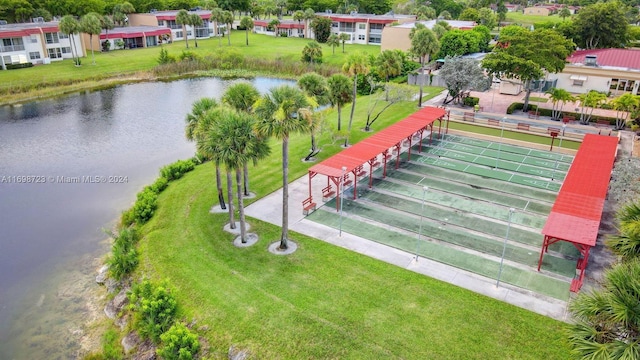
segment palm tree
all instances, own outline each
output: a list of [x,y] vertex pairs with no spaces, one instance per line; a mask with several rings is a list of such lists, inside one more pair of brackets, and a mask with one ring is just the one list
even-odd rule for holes
[[112,17],[115,23],[121,26],[125,26],[128,21],[127,15],[135,12],[134,6],[129,2],[126,1],[120,4],[116,4],[113,8]]
[[268,27],[273,29],[274,33],[274,36],[278,37],[278,32],[277,32],[279,24],[280,26],[280,21],[277,19],[273,19],[268,23]]
[[64,34],[67,34],[70,38],[72,54],[75,66],[79,66],[80,64],[79,56],[76,48],[75,50],[75,45],[74,34],[78,33],[80,28],[80,24],[78,22],[74,17],[70,15],[66,15],[60,20],[59,27],[60,31]]
[[342,106],[347,103],[353,100],[351,89],[351,85],[349,79],[345,75],[339,74],[333,74],[327,81],[329,92],[329,100],[332,106],[337,107],[338,115],[338,121],[337,128],[339,132],[341,129],[341,114]]
[[626,205],[617,212],[617,217],[619,224],[619,234],[607,238],[606,243],[607,247],[624,260],[630,260],[636,258],[640,258],[640,202],[635,202]]
[[191,13],[193,14],[189,14],[189,18],[188,25],[192,26],[193,29],[195,46],[196,48],[198,47],[197,38],[198,36],[197,31],[197,27],[201,27],[204,23],[201,17],[196,13]]
[[221,39],[219,36],[219,23],[223,21],[222,17],[223,15],[223,10],[217,7],[212,10],[211,11],[211,18],[214,22],[214,36],[219,37],[219,45],[221,45]]
[[272,89],[259,100],[256,109],[256,114],[258,118],[256,126],[258,134],[267,137],[274,137],[282,141],[283,206],[282,211],[282,230],[279,249],[285,251],[288,247],[288,185],[289,137],[291,134],[304,132],[308,131],[308,124],[303,117],[299,115],[300,110],[308,106],[307,98],[300,89],[287,85],[283,85]]
[[109,38],[108,35],[108,31],[114,28],[114,23],[112,19],[107,15],[101,15],[100,20],[101,28],[105,30],[105,37],[107,42]]
[[626,126],[626,121],[629,116],[640,104],[640,97],[636,95],[630,93],[626,93],[615,99],[612,102],[612,103],[616,111],[616,130],[622,130]]
[[375,63],[377,72],[379,76],[385,79],[385,100],[388,101],[389,95],[388,83],[391,76],[396,76],[401,73],[403,64],[403,60],[398,52],[393,50],[385,50],[377,57]]
[[304,21],[304,12],[300,10],[296,10],[293,15],[293,20],[298,22],[299,25],[303,19]]
[[[567,90],[558,88],[552,88],[546,91],[546,93],[549,94],[553,105],[552,114],[552,120],[560,120],[562,116],[562,110],[565,104],[570,101],[574,101],[575,99]],[[560,107],[558,109],[558,103],[560,103]]]
[[345,53],[345,43],[347,40],[351,40],[351,35],[350,35],[346,33],[340,33],[338,37],[342,44],[342,53]]
[[[327,82],[324,77],[314,72],[303,74],[298,81],[298,85],[309,98],[310,105],[315,108],[319,105],[325,105],[329,103],[329,92]],[[321,121],[321,118],[311,110],[307,111],[301,112],[302,116],[308,121],[311,138],[311,146],[310,153],[305,158],[306,162],[318,153],[318,148],[315,136]]]
[[335,47],[340,45],[340,38],[335,34],[331,34],[328,38],[326,44],[332,47],[332,54],[335,54]]
[[[228,107],[219,113],[215,126],[211,128],[207,135],[207,140],[210,148],[215,149],[214,160],[225,165],[227,172],[229,195],[230,197],[232,190],[231,172],[235,172],[235,176],[236,180],[241,242],[246,244],[246,230],[243,199],[243,193],[241,189],[241,169],[251,160],[255,153],[254,148],[269,148],[265,139],[257,136],[254,130],[255,120],[250,114],[237,111]],[[233,221],[232,217],[229,221]]]
[[304,11],[305,29],[306,33],[305,37],[309,38],[311,37],[310,32],[310,24],[312,20],[316,17],[314,10],[312,8],[308,8]]
[[558,16],[562,18],[563,21],[565,21],[565,18],[572,16],[570,10],[566,7],[568,6],[565,6],[558,12]]
[[230,35],[232,26],[234,19],[233,13],[230,11],[223,11],[222,14],[222,20],[226,25],[227,34],[228,40],[228,45],[230,46],[231,44],[230,39]]
[[[223,102],[240,112],[244,112],[252,115],[254,105],[260,97],[260,93],[251,83],[245,82],[241,82],[229,86],[221,98]],[[244,196],[250,196],[249,185],[248,164],[244,164]],[[269,153],[262,153],[260,154],[255,154],[254,159],[254,166],[257,160],[261,159]]]
[[352,123],[354,115],[355,108],[357,95],[357,85],[358,75],[366,75],[370,72],[370,68],[368,60],[367,55],[361,52],[356,52],[356,53],[349,55],[346,61],[343,65],[342,70],[350,76],[353,76],[354,79],[353,84],[353,93],[351,110],[348,127],[348,133],[345,139],[344,147],[348,146],[349,137],[349,133],[351,132]]
[[[210,110],[218,107],[218,104],[216,100],[211,98],[202,98],[193,103],[191,113],[187,114],[185,132],[186,138],[190,141],[196,141],[197,147],[200,148],[200,144],[204,142],[204,134],[211,125],[210,121],[216,120],[211,117],[205,116]],[[220,169],[216,162],[215,167],[217,192],[221,209],[225,210],[226,206],[222,188],[222,183]],[[210,154],[202,153],[205,157],[210,158]]]
[[177,24],[182,26],[183,32],[183,36],[185,40],[187,50],[189,48],[188,39],[186,28],[186,25],[188,25],[190,21],[190,17],[187,11],[183,9],[179,11],[178,12],[175,19],[175,20]]
[[584,125],[589,124],[594,109],[607,100],[607,95],[603,93],[594,90],[590,90],[588,93],[579,95],[579,98],[581,102],[580,107],[580,123]]
[[637,307],[640,302],[640,259],[635,259],[628,262],[619,264],[610,269],[605,275],[601,290],[589,293],[580,293],[576,299],[570,304],[570,309],[576,321],[570,328],[569,341],[575,355],[583,359],[637,359],[640,352],[640,312]]
[[249,45],[248,36],[249,31],[253,29],[254,27],[254,23],[250,16],[246,16],[241,19],[240,26],[244,28],[245,28],[246,38],[246,43],[247,47]]
[[[439,51],[440,45],[434,33],[427,28],[417,30],[411,38],[411,52],[420,58],[420,62],[421,66],[420,70],[421,74],[424,74],[424,67],[426,58],[431,56]],[[420,81],[420,89],[418,103],[418,107],[422,107],[423,85],[424,81]]]
[[84,33],[89,34],[90,44],[92,55],[92,62],[95,66],[95,58],[93,46],[93,40],[92,42],[93,35],[99,35],[102,29],[100,24],[100,20],[101,16],[96,13],[88,13],[81,18],[79,25],[80,29],[79,30]]
[[302,54],[302,61],[312,63],[310,64],[317,63],[322,63],[322,49],[317,41],[312,41],[307,44],[303,49]]

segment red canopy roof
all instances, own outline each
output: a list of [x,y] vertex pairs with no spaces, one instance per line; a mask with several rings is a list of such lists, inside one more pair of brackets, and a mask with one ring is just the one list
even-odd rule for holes
[[582,245],[595,246],[602,213],[617,149],[618,138],[616,137],[587,134],[584,139],[566,177],[542,231],[544,235]]
[[165,27],[143,26],[138,26],[136,27],[121,27],[112,29],[108,33],[108,38],[106,31],[102,29],[102,33],[100,35],[100,39],[118,39],[135,38],[147,36],[154,36],[167,35],[171,34],[171,30]]
[[313,166],[309,169],[309,173],[317,173],[333,177],[337,177],[343,175],[342,167],[346,166],[346,172],[348,173],[397,144],[418,131],[430,125],[435,121],[443,117],[446,113],[445,109],[433,107],[425,107],[415,113],[362,141],[325,160],[320,163]]

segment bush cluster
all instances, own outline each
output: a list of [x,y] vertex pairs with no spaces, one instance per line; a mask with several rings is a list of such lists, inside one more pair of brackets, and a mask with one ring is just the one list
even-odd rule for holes
[[112,248],[111,255],[107,261],[109,268],[109,274],[117,280],[120,280],[131,273],[137,266],[139,261],[136,246],[139,236],[134,225],[130,227],[122,228],[118,235],[110,234],[114,241]]
[[192,360],[200,348],[200,344],[197,335],[193,333],[185,326],[183,324],[177,323],[170,328],[167,332],[163,333],[160,337],[163,345],[157,352],[163,359],[170,360]]
[[157,285],[148,280],[145,280],[140,283],[134,285],[131,292],[128,295],[130,303],[129,308],[133,311],[134,317],[134,326],[142,337],[150,339],[156,343],[160,342],[160,336],[165,332],[173,325],[177,311],[177,303],[174,297],[170,292],[165,283]]
[[480,99],[477,97],[468,96],[464,98],[463,103],[466,106],[474,106],[478,104]]
[[[534,104],[529,104],[529,111],[538,111],[540,116],[552,116],[552,109],[540,108]],[[524,104],[520,102],[515,102],[510,105],[507,109],[507,114],[511,114],[515,111],[522,110]],[[599,116],[592,116],[590,120],[591,122],[595,122],[598,120],[607,120],[610,125],[615,125],[616,121],[615,118]],[[579,120],[580,117],[580,113],[564,111],[561,112],[565,116],[572,116]]]
[[147,222],[154,214],[157,207],[157,194],[149,188],[145,188],[144,190],[137,194],[137,199],[133,207],[133,215],[136,223],[143,224]]
[[186,173],[193,170],[195,166],[194,162],[190,159],[186,160],[179,160],[172,164],[162,167],[160,171],[161,177],[164,177],[168,181],[172,181],[180,178]]

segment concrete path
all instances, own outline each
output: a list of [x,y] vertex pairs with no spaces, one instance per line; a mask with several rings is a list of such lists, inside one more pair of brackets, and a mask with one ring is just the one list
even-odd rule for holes
[[[423,258],[416,259],[414,255],[403,251],[343,232],[340,237],[338,230],[306,220],[302,212],[302,201],[307,198],[309,189],[308,176],[304,176],[289,184],[289,229],[294,231],[386,262],[470,290],[561,321],[570,321],[566,302],[548,297],[504,284],[497,288],[495,279],[490,279],[446,265]],[[280,189],[252,204],[246,208],[246,215],[280,226],[282,221],[282,190]],[[321,189],[326,180],[321,174],[314,179],[313,197],[320,208],[322,198]],[[348,212],[343,215],[349,217]],[[315,211],[326,211],[322,209]]]

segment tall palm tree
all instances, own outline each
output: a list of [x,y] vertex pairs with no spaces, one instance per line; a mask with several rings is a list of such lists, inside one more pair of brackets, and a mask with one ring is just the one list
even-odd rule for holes
[[570,309],[574,316],[575,322],[570,328],[569,341],[574,353],[578,358],[587,359],[637,359],[640,352],[640,312],[637,307],[640,302],[640,259],[635,259],[628,262],[619,264],[610,269],[606,274],[601,289],[590,293],[580,293],[576,299],[570,304]]
[[183,36],[185,40],[187,50],[189,48],[187,32],[186,29],[186,25],[188,25],[190,21],[190,17],[187,11],[183,9],[179,11],[178,12],[175,19],[175,20],[177,24],[182,26],[183,34]]
[[[567,90],[558,88],[552,88],[546,91],[546,93],[549,94],[553,105],[552,114],[552,119],[556,120],[560,120],[562,116],[562,110],[565,104],[570,101],[574,101],[575,99]],[[561,105],[558,109],[558,102]]]
[[341,129],[341,116],[342,106],[347,103],[353,100],[351,89],[351,85],[349,79],[345,75],[339,74],[333,74],[327,81],[329,92],[329,100],[332,106],[337,107],[338,115],[338,119],[337,128],[339,132]]
[[249,114],[230,109],[225,109],[218,118],[216,126],[211,128],[208,134],[207,139],[211,147],[216,149],[214,159],[225,165],[228,175],[234,170],[236,179],[240,232],[241,243],[246,243],[246,229],[243,199],[243,194],[241,190],[241,170],[252,158],[256,152],[254,149],[258,147],[268,148],[267,141],[263,138],[257,136],[254,130],[255,118]]
[[335,47],[340,45],[340,38],[335,34],[331,34],[328,38],[326,42],[326,44],[332,47],[332,53],[334,56],[335,52]]
[[89,34],[91,53],[92,51],[92,62],[95,66],[95,58],[92,39],[94,35],[99,35],[102,29],[100,24],[100,20],[101,16],[96,13],[88,13],[81,18],[79,25],[79,31]]
[[219,37],[219,45],[221,45],[221,39],[219,36],[219,25],[221,21],[222,23],[222,15],[223,11],[221,8],[217,7],[212,10],[211,11],[211,18],[214,22],[214,36]]
[[619,224],[619,234],[607,238],[606,243],[607,247],[624,260],[628,260],[636,258],[640,258],[640,200],[626,205],[619,210],[617,217]]
[[370,67],[367,55],[362,52],[357,52],[348,56],[346,61],[343,65],[342,69],[345,73],[354,78],[353,85],[353,98],[348,126],[348,133],[345,139],[344,147],[349,146],[349,135],[351,131],[352,123],[356,104],[358,75],[366,75],[370,72]]
[[385,50],[377,57],[375,62],[376,68],[378,75],[385,79],[385,100],[388,101],[389,97],[389,89],[388,85],[390,77],[399,75],[401,73],[403,64],[402,65],[403,60],[398,52],[393,50]]
[[345,53],[345,44],[347,40],[351,40],[351,35],[346,33],[340,33],[338,37],[342,44],[342,53]]
[[230,11],[223,11],[222,15],[222,19],[223,21],[226,25],[227,33],[228,43],[229,47],[231,44],[230,39],[230,35],[232,26],[234,19],[233,13]]
[[257,119],[256,129],[259,134],[266,137],[274,137],[282,141],[282,157],[283,193],[282,222],[282,230],[279,249],[285,251],[288,247],[288,175],[289,149],[289,137],[291,134],[304,132],[308,131],[308,124],[303,117],[299,115],[300,110],[308,106],[307,98],[300,89],[287,85],[283,85],[272,89],[259,100],[255,110],[258,120]]
[[590,122],[594,109],[598,107],[601,104],[606,101],[607,95],[603,93],[594,90],[590,90],[588,93],[579,95],[580,102],[580,123],[586,126]]
[[249,46],[249,39],[248,35],[249,31],[253,29],[254,27],[254,23],[250,16],[246,16],[242,18],[239,25],[245,29],[246,41],[246,46]]
[[306,35],[305,36],[306,38],[310,38],[311,36],[310,24],[312,20],[316,17],[315,11],[311,8],[307,8],[304,12],[305,28]]
[[188,25],[192,26],[193,30],[195,47],[197,48],[198,47],[197,38],[198,37],[197,32],[197,27],[201,27],[204,23],[201,17],[196,13],[191,13],[193,14],[189,14],[189,20]]
[[113,20],[107,15],[101,15],[100,20],[101,28],[105,30],[105,36],[108,42],[108,31],[113,29],[115,25],[114,24]]
[[[202,98],[193,103],[191,113],[187,114],[185,132],[186,138],[190,141],[194,141],[198,144],[204,142],[204,135],[208,128],[212,126],[210,122],[214,120],[212,117],[204,116],[211,110],[218,107],[218,104],[216,100],[212,98]],[[219,202],[221,209],[225,210],[226,206],[222,186],[221,174],[219,165],[216,162],[215,166],[216,184]],[[211,154],[203,153],[201,154],[209,158]]]
[[76,66],[80,65],[79,56],[77,49],[75,46],[74,34],[78,33],[80,29],[80,25],[78,21],[74,17],[70,15],[66,15],[60,20],[59,27],[60,31],[64,34],[67,34],[70,38],[72,54],[73,59]]
[[[420,62],[421,66],[420,71],[424,76],[424,67],[426,59],[439,51],[440,45],[434,33],[429,28],[424,28],[415,32],[411,38],[411,46],[410,51],[420,58]],[[418,103],[418,107],[422,107],[423,87],[423,81],[420,81],[420,87]]]
[[[260,97],[260,93],[251,83],[245,82],[240,82],[230,86],[225,92],[222,97],[223,102],[240,112],[244,112],[248,114],[252,114],[254,105]],[[244,183],[244,196],[250,196],[249,183],[248,164],[245,163],[243,171]],[[268,154],[263,153],[254,155],[254,164],[260,159],[266,156]]]
[[612,100],[612,104],[616,112],[616,129],[621,131],[625,127],[627,119],[632,112],[640,106],[640,96],[634,95],[630,93],[626,93]]

